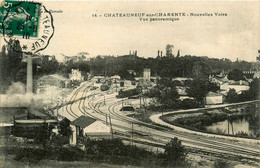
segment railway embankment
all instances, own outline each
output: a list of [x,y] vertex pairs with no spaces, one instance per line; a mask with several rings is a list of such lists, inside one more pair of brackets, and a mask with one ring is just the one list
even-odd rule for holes
[[[150,117],[151,121],[157,124],[169,127],[175,130],[188,133],[210,137],[220,138],[225,139],[250,143],[255,143],[260,144],[259,135],[259,113],[256,109],[255,103],[258,103],[258,101],[250,101],[252,102],[247,102],[228,105],[223,105],[211,107],[197,109],[181,110],[171,112],[167,112],[153,115]],[[247,134],[242,132],[235,134],[230,131],[233,129],[233,126],[229,128],[230,130],[229,135],[221,131],[210,131],[206,129],[209,125],[226,120],[231,122],[237,119],[241,119],[246,117],[247,118],[251,118],[250,122],[251,126],[253,124],[257,130],[256,130],[255,134]],[[252,118],[254,119],[252,122]]]

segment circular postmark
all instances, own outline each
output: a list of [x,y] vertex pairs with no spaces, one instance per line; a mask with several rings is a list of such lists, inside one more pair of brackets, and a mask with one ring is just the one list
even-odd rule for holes
[[[43,5],[39,3],[29,2],[13,1],[9,1],[8,7],[1,11],[4,15],[2,22],[2,32],[4,39],[14,51],[21,52],[29,54],[33,54],[37,52],[45,49],[48,45],[54,33],[53,18],[50,12]],[[17,47],[18,42],[21,48]]]

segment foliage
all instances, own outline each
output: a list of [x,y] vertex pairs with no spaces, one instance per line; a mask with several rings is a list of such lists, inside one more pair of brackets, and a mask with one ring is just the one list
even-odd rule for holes
[[[21,50],[21,48],[19,40],[13,40],[15,41],[10,41],[6,47],[5,44],[2,48],[2,50],[0,53],[0,92],[3,93],[7,90],[8,87],[11,83],[12,82],[16,81],[15,77],[20,68],[22,59],[22,53],[17,51]],[[11,45],[16,48],[15,51],[14,51],[10,45]]]
[[[21,145],[24,147],[16,146],[4,147],[4,154],[14,155],[16,160],[21,161],[28,160],[29,164],[34,163],[34,164],[41,160],[48,160],[71,161],[77,161],[100,162],[104,162],[112,164],[125,165],[132,165],[144,167],[150,166],[155,167],[160,167],[169,165],[181,167],[185,167],[188,163],[186,159],[186,151],[183,147],[178,139],[174,139],[166,146],[165,153],[156,154],[150,151],[130,145],[126,145],[119,139],[114,139],[92,140],[85,138],[84,143],[86,146],[86,151],[82,151],[74,147],[69,146],[65,147],[61,147],[60,145],[52,145],[57,140],[51,139],[51,145],[46,148],[40,148],[36,146],[29,146],[25,144]],[[57,136],[58,139],[62,138],[62,136],[58,135]]]
[[215,160],[214,164],[214,168],[228,168],[231,166],[225,161],[220,159],[216,159],[218,160]]
[[34,138],[33,138],[35,142],[44,146],[44,148],[47,142],[50,139],[51,133],[52,128],[53,130],[53,126],[49,125],[45,123],[44,122],[43,126],[36,127],[35,129],[36,129],[35,133]]
[[230,73],[229,71],[228,78],[230,80],[236,80],[234,81],[244,80],[244,77],[243,72],[239,71],[241,70],[236,69],[232,70]]
[[178,93],[174,84],[171,80],[167,78],[163,78],[158,82],[157,86],[154,87],[148,94],[149,97],[155,97],[157,101],[165,107],[169,108],[170,107],[176,107],[177,105],[177,100],[179,97]]
[[[224,113],[204,113],[194,117],[196,116],[188,116],[181,118],[176,118],[178,119],[174,120],[174,124],[185,126],[192,129],[205,130],[205,126],[208,126],[215,122],[223,121],[227,119],[228,115]],[[165,116],[164,119],[167,120],[167,116]],[[172,123],[171,120],[170,122]]]
[[121,79],[130,80],[134,80],[134,76],[135,78],[134,74],[131,73],[131,74],[125,69],[123,69],[119,71],[118,74],[121,78]]
[[98,56],[94,58],[88,62],[93,75],[104,75],[106,71],[107,76],[122,74],[126,75],[127,70],[133,70],[136,72],[136,76],[142,76],[143,68],[147,67],[151,68],[151,75],[154,76],[158,75],[162,77],[194,77],[196,71],[203,77],[209,77],[206,75],[213,74],[217,74],[223,71],[226,71],[234,69],[239,69],[243,68],[243,70],[255,70],[255,69],[250,62],[242,61],[236,62],[232,62],[228,59],[220,59],[204,57],[186,55],[181,57],[172,57],[150,58],[146,59],[139,57],[128,55],[118,57],[112,56],[103,56],[105,57]]
[[259,88],[260,84],[260,79],[255,78],[249,85],[249,95],[250,95],[252,100],[256,100],[260,98],[260,92]]
[[207,80],[209,75],[211,71],[211,67],[203,61],[198,61],[194,63],[193,64],[192,73],[192,77],[196,80]]
[[191,81],[190,81],[186,89],[186,91],[188,95],[188,96],[193,97],[198,104],[203,104],[204,99],[206,95],[209,91],[207,89],[207,83],[204,81],[199,79],[195,79]]
[[180,104],[180,108],[184,109],[199,108],[200,107],[200,103],[199,105],[195,100],[191,99],[185,99],[181,101]]
[[235,89],[230,89],[227,94],[226,99],[227,102],[229,103],[233,103],[237,102],[237,94]]
[[73,69],[77,69],[80,70],[83,76],[86,77],[87,77],[87,75],[90,71],[90,67],[88,63],[89,62],[84,61],[80,62],[76,62],[70,61],[67,66],[68,67],[64,66],[66,67],[66,71],[67,73],[71,73],[72,68]]
[[63,119],[63,120],[58,123],[58,133],[62,135],[62,136],[69,137],[72,133],[72,131],[70,125],[70,120],[69,120],[66,118]]
[[188,95],[189,96],[194,98],[197,104],[204,105],[204,99],[206,96],[210,91],[215,92],[218,90],[219,90],[219,88],[215,83],[211,83],[208,79],[204,77],[205,78],[194,78],[193,80],[189,80],[187,83],[186,91]]
[[[259,79],[257,79],[255,78],[249,85],[249,90],[245,91],[241,91],[243,92],[241,94],[237,94],[235,98],[234,96],[236,95],[233,93],[232,94],[234,95],[231,98],[233,97],[233,100],[229,100],[233,103],[238,102],[240,102],[254,100],[256,100],[260,98],[259,95],[260,97],[259,85],[260,87]],[[231,91],[233,92],[235,91]]]
[[177,137],[174,137],[166,144],[165,149],[163,156],[165,159],[168,165],[175,165],[181,163],[179,162],[184,162],[187,154],[187,152],[184,147],[181,143],[181,139],[180,141]]

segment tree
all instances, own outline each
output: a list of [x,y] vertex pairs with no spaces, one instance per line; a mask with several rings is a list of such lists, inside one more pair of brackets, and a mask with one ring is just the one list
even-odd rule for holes
[[238,96],[238,101],[243,102],[243,101],[256,100],[260,98],[260,93],[258,92],[260,92],[259,88],[260,84],[259,79],[255,78],[249,85],[249,90],[245,91],[244,91],[239,95]]
[[228,78],[230,80],[239,81],[240,80],[244,80],[244,77],[243,72],[239,71],[241,70],[236,69],[232,70],[230,73],[229,71]]
[[63,120],[59,122],[58,127],[58,133],[62,135],[63,136],[69,137],[72,133],[72,131],[70,127],[70,121],[66,118],[63,119]]
[[255,78],[249,85],[249,93],[251,96],[252,100],[255,100],[260,99],[260,89],[259,91],[260,87],[259,89],[260,85],[260,79]]
[[181,139],[180,141],[177,137],[174,137],[174,138],[170,140],[171,141],[167,143],[165,147],[164,156],[167,161],[174,164],[177,162],[181,162],[185,161],[185,160],[187,153],[184,147],[181,143]]
[[188,87],[187,85],[186,91],[188,95],[189,96],[194,98],[196,102],[197,103],[201,105],[205,104],[204,103],[204,99],[206,95],[209,92],[208,87],[208,82],[209,84],[208,80],[207,82],[203,80],[197,79],[195,79],[188,82]]
[[227,102],[229,103],[233,103],[237,102],[237,96],[238,96],[235,89],[230,89],[227,94],[226,99]]
[[192,72],[192,77],[195,79],[203,80],[207,80],[209,76],[209,75],[211,72],[211,67],[207,64],[206,63],[201,61],[196,61],[198,62],[193,63]]
[[[11,83],[15,81],[15,78],[18,71],[19,71],[22,59],[22,53],[18,51],[21,51],[21,48],[19,40],[12,40],[14,41],[10,41],[7,46],[4,45],[0,54],[0,87],[1,85],[0,92],[2,92],[3,93],[8,87]],[[14,47],[16,51],[13,50]],[[12,44],[12,48],[11,46]]]
[[35,142],[40,144],[44,146],[42,147],[45,148],[46,146],[47,141],[50,139],[52,128],[53,130],[53,126],[51,125],[46,124],[48,123],[43,123],[43,125],[35,128],[36,129],[34,137]]
[[167,78],[164,78],[159,81],[157,86],[154,87],[151,91],[149,95],[155,97],[157,101],[158,102],[162,105],[169,108],[172,108],[176,106],[176,103],[179,97],[178,93],[174,84],[171,80]]

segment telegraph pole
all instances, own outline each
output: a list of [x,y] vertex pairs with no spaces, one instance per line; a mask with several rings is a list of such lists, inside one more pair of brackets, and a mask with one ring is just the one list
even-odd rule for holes
[[133,145],[133,121],[132,123],[132,147]]
[[110,126],[111,130],[112,138],[113,140],[113,131],[111,119],[110,115],[109,113]]
[[107,113],[106,115],[106,126],[107,124]]

